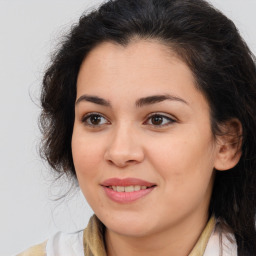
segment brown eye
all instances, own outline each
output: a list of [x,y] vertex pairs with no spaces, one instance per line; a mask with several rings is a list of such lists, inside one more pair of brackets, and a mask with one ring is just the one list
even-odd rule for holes
[[89,119],[90,123],[94,125],[98,125],[101,121],[101,116],[95,115],[93,115],[89,117]]
[[94,127],[98,127],[107,123],[109,122],[101,115],[99,114],[89,114],[85,116],[82,120],[83,123],[85,123],[85,125]]
[[175,122],[176,122],[175,120],[170,117],[160,114],[154,114],[152,115],[148,118],[146,123],[152,126],[159,128],[161,128],[161,127],[170,125]]
[[154,115],[156,116],[151,117],[151,123],[154,125],[161,125],[163,121],[163,117],[158,115]]

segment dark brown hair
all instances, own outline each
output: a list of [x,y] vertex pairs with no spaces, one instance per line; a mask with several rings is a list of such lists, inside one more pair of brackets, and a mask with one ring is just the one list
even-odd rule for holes
[[110,0],[100,6],[100,8],[82,16],[66,37],[60,48],[53,57],[51,64],[44,76],[41,97],[42,110],[40,122],[43,135],[42,154],[47,160],[53,169],[60,173],[72,174],[76,178],[71,149],[71,142],[74,119],[74,106],[76,95],[76,81],[81,63],[90,51],[97,45],[105,41],[111,41],[124,46],[129,44],[135,37],[145,39],[156,39],[173,49],[190,67],[197,82],[198,87],[208,100],[211,110],[212,131],[215,136],[220,132],[219,128],[222,123],[233,118],[239,119],[242,125],[243,131],[242,156],[238,164],[232,169],[225,172],[216,171],[216,175],[209,212],[220,218],[232,228],[238,244],[238,255],[242,256],[251,255],[256,255],[256,237],[255,224],[256,202],[256,71],[254,57],[232,22],[219,11],[203,0]]

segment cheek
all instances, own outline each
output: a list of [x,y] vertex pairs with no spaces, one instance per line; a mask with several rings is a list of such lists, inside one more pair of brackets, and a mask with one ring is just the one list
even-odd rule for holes
[[158,172],[164,182],[169,184],[168,189],[171,193],[181,193],[186,192],[187,189],[193,193],[197,191],[199,185],[202,189],[206,189],[211,178],[214,162],[214,157],[210,134],[206,133],[204,137],[197,132],[189,133],[189,137],[185,135],[188,133],[169,137],[162,140],[153,142],[148,149],[149,158],[151,163]]
[[103,155],[103,146],[99,143],[95,143],[94,139],[91,143],[91,139],[90,136],[85,136],[74,131],[72,139],[72,152],[73,160],[78,179],[78,180],[81,185],[88,180],[92,179],[96,176],[97,172],[97,168],[102,159]]
[[154,151],[154,157],[151,164],[154,165],[154,169],[157,170],[159,175],[161,176],[162,194],[167,196],[158,199],[159,204],[168,206],[166,212],[170,214],[176,213],[178,217],[182,213],[190,212],[199,209],[207,209],[211,194],[213,182],[212,165],[211,157],[207,148],[208,147],[195,147],[194,144],[183,141],[183,143],[172,141],[172,143],[162,144],[163,151],[159,150]]
[[96,201],[99,206],[102,203],[98,200],[95,200],[95,190],[99,182],[99,178],[100,162],[102,160],[102,156],[101,152],[102,150],[102,146],[98,144],[92,143],[90,137],[78,134],[74,132],[72,139],[72,150],[73,160],[76,172],[79,185],[82,192],[84,196],[89,204],[94,210]]

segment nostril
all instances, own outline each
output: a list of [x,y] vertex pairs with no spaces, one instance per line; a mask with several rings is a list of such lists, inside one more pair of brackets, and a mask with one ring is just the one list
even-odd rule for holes
[[128,160],[127,163],[131,163],[135,162],[135,160]]
[[126,150],[122,150],[119,148],[114,148],[112,147],[107,149],[104,155],[104,160],[106,160],[109,164],[114,165],[121,167],[124,167],[128,165],[132,165],[143,161],[144,157],[144,154],[141,148],[139,147],[132,149],[130,148]]
[[122,168],[128,166],[128,165],[136,163],[136,160],[119,161],[116,160],[116,161],[109,159],[107,161],[110,165],[114,165]]

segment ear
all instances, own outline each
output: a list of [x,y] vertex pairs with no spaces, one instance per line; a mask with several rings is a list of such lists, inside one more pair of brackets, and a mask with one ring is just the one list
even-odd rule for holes
[[237,119],[230,119],[221,125],[220,127],[222,135],[217,135],[217,153],[214,164],[215,169],[221,171],[228,170],[234,167],[239,161],[242,153],[241,149],[242,145],[242,127],[241,122]]

